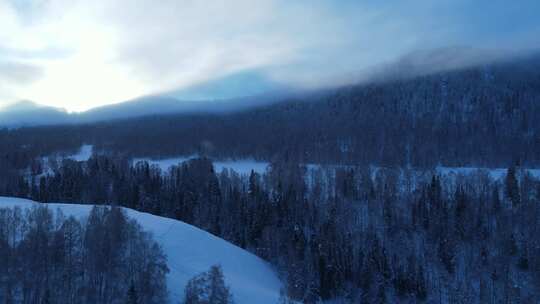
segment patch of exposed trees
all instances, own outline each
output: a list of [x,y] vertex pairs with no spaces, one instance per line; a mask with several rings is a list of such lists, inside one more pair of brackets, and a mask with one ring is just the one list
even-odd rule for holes
[[183,304],[233,304],[233,297],[228,287],[226,286],[223,271],[219,265],[214,265],[206,272],[201,273],[190,280],[185,287]]
[[127,218],[120,208],[93,207],[86,221],[81,221],[71,216],[67,217],[59,210],[53,211],[45,207],[36,207],[27,209],[15,208],[0,208],[0,303],[125,303],[132,293],[136,293],[140,303],[164,303],[167,296],[165,275],[168,271],[165,257],[160,247],[154,242],[149,234],[144,232],[136,222]]

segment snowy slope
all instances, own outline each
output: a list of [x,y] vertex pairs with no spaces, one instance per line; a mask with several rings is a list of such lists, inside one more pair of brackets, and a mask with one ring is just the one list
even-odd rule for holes
[[[257,257],[217,237],[197,228],[179,221],[152,215],[125,208],[128,215],[138,221],[145,230],[153,233],[155,240],[160,244],[167,255],[170,272],[167,277],[170,295],[170,303],[179,303],[182,298],[184,288],[188,280],[201,272],[206,271],[214,264],[220,264],[223,268],[226,282],[230,287],[237,304],[250,304],[254,303],[267,304],[274,304],[278,302],[281,283],[268,264]],[[64,204],[46,204],[53,210],[60,209],[66,215],[72,215],[79,218],[87,217],[92,205]],[[29,200],[14,198],[0,197],[0,208],[18,206],[22,208],[28,208],[37,203]]]

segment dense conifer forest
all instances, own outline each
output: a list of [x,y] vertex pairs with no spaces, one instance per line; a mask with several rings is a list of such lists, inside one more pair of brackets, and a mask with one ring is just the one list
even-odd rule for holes
[[503,299],[514,302],[532,302],[540,296],[540,242],[537,231],[540,220],[540,182],[524,170],[512,166],[502,180],[494,180],[484,171],[450,178],[425,171],[395,168],[373,168],[369,166],[323,167],[308,170],[303,166],[293,163],[273,163],[266,174],[239,175],[233,171],[214,172],[211,161],[205,158],[192,160],[174,167],[166,173],[144,161],[131,165],[126,159],[95,155],[86,162],[65,161],[50,175],[22,180],[15,192],[0,194],[29,197],[42,202],[80,202],[104,204],[119,202],[124,206],[181,220],[204,229],[254,253],[272,263],[286,283],[286,295],[292,299],[312,304],[321,299],[344,298],[352,301],[383,302],[420,302],[442,298],[451,302],[465,302],[496,303]]

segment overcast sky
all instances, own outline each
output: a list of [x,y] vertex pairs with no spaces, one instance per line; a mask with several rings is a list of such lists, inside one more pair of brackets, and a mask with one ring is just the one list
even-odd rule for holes
[[301,0],[198,0],[156,1],[134,0],[0,0],[0,105],[23,99],[76,111],[142,96],[175,90],[233,74],[254,71],[271,81],[295,87],[314,87],[347,81],[348,77],[416,51],[448,47],[468,47],[476,49],[526,50],[538,47],[540,34],[540,0],[404,0],[400,1],[352,0],[335,1]]

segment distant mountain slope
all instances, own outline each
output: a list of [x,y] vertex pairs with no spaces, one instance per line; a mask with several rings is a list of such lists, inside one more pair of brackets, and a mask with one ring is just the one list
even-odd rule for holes
[[238,110],[248,109],[257,106],[265,105],[280,99],[287,95],[278,93],[265,95],[223,100],[180,100],[166,96],[148,96],[116,104],[95,108],[82,113],[73,115],[72,120],[75,122],[84,123],[102,121],[107,121],[152,116],[167,115],[183,113],[225,113]]
[[62,109],[43,106],[27,101],[23,101],[5,108],[0,108],[0,127],[5,126],[11,127],[87,123],[170,114],[187,113],[226,113],[237,110],[243,110],[266,105],[289,98],[297,97],[304,99],[331,92],[336,83],[375,83],[404,80],[416,77],[483,64],[485,65],[504,58],[501,54],[497,55],[492,52],[462,48],[445,48],[421,52],[412,53],[394,62],[372,68],[368,71],[359,71],[359,75],[349,75],[344,79],[337,79],[331,84],[321,85],[326,88],[310,91],[295,89],[290,85],[276,82],[259,70],[246,70],[222,76],[189,86],[153,95],[149,95],[96,108],[80,113],[68,113]]
[[[299,93],[275,98],[273,103],[254,98],[235,102],[223,102],[223,106],[207,107],[215,109],[178,112],[171,111],[159,112],[175,100],[164,99],[163,104],[142,100],[140,112],[154,104],[155,115],[56,129],[71,135],[63,137],[79,140],[79,145],[92,144],[99,150],[110,151],[134,157],[167,158],[182,155],[208,155],[218,159],[252,159],[261,160],[285,159],[306,163],[365,163],[383,165],[409,165],[419,167],[447,166],[452,167],[507,167],[513,164],[540,167],[540,56],[536,55],[497,63],[403,79],[381,81],[307,93]],[[7,134],[3,137],[15,144],[28,143],[23,137],[32,138],[38,154],[50,145],[49,139],[34,135],[41,132],[48,136],[43,128],[16,133]],[[125,103],[126,110],[137,103]],[[121,112],[110,109],[106,113]]]
[[[155,239],[162,247],[167,256],[170,272],[167,278],[168,286],[170,293],[170,303],[179,303],[182,299],[184,288],[188,280],[200,273],[209,269],[211,265],[220,264],[223,268],[226,282],[230,287],[234,297],[235,303],[242,304],[258,303],[263,304],[274,304],[278,302],[281,283],[268,264],[257,257],[225,241],[204,231],[179,221],[152,215],[125,208],[127,215],[134,219],[142,226],[144,230],[152,233]],[[87,216],[92,207],[91,205],[64,204],[46,204],[52,209],[59,209],[67,216],[72,215],[79,218]],[[4,197],[0,197],[0,208],[11,207],[30,208],[38,203],[23,199]]]
[[221,100],[234,99],[265,95],[272,93],[288,91],[291,89],[286,86],[273,81],[256,70],[249,70],[235,73],[200,83],[184,88],[168,92],[163,94],[181,100]]
[[184,113],[222,113],[264,105],[282,99],[295,93],[295,91],[272,82],[255,72],[245,72],[226,76],[181,89],[172,91],[157,95],[151,95],[95,108],[79,113],[67,113],[64,109],[42,106],[30,101],[22,101],[0,109],[0,126],[7,126],[11,127],[87,123],[158,115]]
[[147,96],[115,104],[100,107],[79,113],[68,113],[64,110],[52,107],[42,106],[32,102],[25,101],[0,109],[0,127],[15,127],[90,123],[104,121],[120,120],[150,116],[169,115],[183,113],[226,113],[266,105],[300,93],[289,91],[281,91],[262,95],[219,100],[180,100],[165,95]]
[[59,124],[69,123],[70,117],[68,113],[62,109],[40,105],[30,101],[21,101],[0,109],[0,126],[7,126],[14,127],[40,125]]
[[439,165],[456,167],[467,166],[506,167],[515,162],[536,166],[540,164],[540,68],[540,56],[520,60],[422,76],[417,78],[343,87],[318,94],[293,96],[280,103],[258,107],[226,115],[172,115],[113,123],[107,127],[106,137],[92,132],[92,138],[101,138],[96,144],[113,151],[121,151],[136,156],[165,157],[176,155],[190,155],[202,152],[219,157],[248,158],[271,160],[276,157],[296,160],[305,163],[358,163],[395,164],[425,167]]

